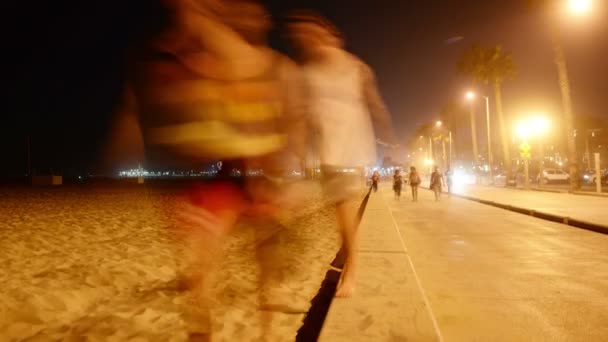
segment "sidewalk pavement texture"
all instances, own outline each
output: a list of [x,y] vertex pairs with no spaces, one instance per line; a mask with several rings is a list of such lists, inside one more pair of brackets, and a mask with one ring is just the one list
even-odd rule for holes
[[584,196],[579,196],[567,193],[557,193],[533,191],[524,191],[515,189],[470,185],[469,185],[455,190],[455,194],[465,196],[483,201],[487,201],[504,206],[510,206],[533,211],[546,214],[560,218],[568,218],[568,220],[578,221],[599,226],[597,230],[608,234],[608,202],[608,198],[604,197]]
[[596,341],[605,340],[608,332],[608,236],[520,214],[455,197],[444,196],[440,202],[435,202],[430,191],[420,191],[420,202],[412,203],[406,195],[399,201],[393,199],[389,186],[385,186],[371,197],[361,223],[360,271],[357,278],[357,290],[353,298],[333,300],[319,341]]

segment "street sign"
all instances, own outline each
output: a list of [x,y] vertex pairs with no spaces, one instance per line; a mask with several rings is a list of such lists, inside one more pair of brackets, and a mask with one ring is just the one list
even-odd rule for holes
[[525,159],[531,159],[530,146],[528,143],[524,142],[519,146],[520,148],[520,153],[522,158]]

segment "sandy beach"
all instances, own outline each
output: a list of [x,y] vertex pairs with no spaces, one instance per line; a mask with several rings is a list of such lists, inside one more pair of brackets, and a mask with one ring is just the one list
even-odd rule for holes
[[[177,290],[176,279],[181,241],[167,228],[171,213],[180,209],[179,191],[168,187],[139,186],[111,187],[64,186],[57,188],[25,188],[0,190],[0,284],[0,341],[182,341],[186,339],[185,326],[180,315],[185,295]],[[297,219],[289,220],[284,236],[285,255],[282,261],[286,277],[283,287],[294,301],[308,303],[314,297],[339,246],[333,211],[323,199],[318,184],[310,183],[305,194],[306,204],[297,214]],[[258,267],[254,257],[252,227],[242,223],[229,238],[214,287],[214,333],[217,341],[257,341],[260,335],[260,313],[257,300]],[[273,324],[274,341],[293,341],[305,314],[276,314]]]

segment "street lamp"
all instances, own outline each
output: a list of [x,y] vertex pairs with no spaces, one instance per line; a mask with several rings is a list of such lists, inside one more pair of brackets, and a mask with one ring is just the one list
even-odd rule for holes
[[474,108],[474,101],[475,95],[472,91],[468,91],[465,96],[467,100],[470,104],[470,113],[471,133],[472,143],[474,158],[474,163],[476,168],[479,164],[478,157],[479,156],[478,152],[477,141],[476,124]]
[[[485,99],[486,109],[486,119],[487,133],[488,155],[488,162],[490,179],[490,183],[493,184],[493,158],[491,146],[491,139],[490,120],[489,97],[481,95]],[[469,90],[466,94],[466,98],[471,102],[475,97],[475,93]]]
[[[523,154],[528,154],[527,148],[529,148],[528,143],[529,139],[535,137],[538,139],[539,153],[539,187],[544,186],[544,146],[542,138],[546,135],[550,128],[550,122],[544,115],[535,115],[519,122],[516,127],[516,134],[523,142],[522,146]],[[525,187],[529,188],[529,155],[523,155],[525,171]]]
[[568,5],[570,12],[571,12],[577,15],[582,15],[586,14],[591,11],[592,7],[592,0],[569,0]]

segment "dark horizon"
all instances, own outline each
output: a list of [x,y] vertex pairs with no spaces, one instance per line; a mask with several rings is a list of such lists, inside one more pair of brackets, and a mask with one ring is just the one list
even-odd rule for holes
[[[92,171],[98,168],[102,150],[106,143],[111,117],[121,98],[124,81],[125,54],[131,42],[142,34],[142,28],[154,24],[158,17],[149,1],[86,3],[67,1],[39,4],[35,10],[21,3],[3,11],[7,46],[3,130],[0,136],[3,165],[1,176],[22,175],[26,167],[26,140],[31,136],[33,167],[41,172],[75,170]],[[540,15],[526,8],[523,0],[498,3],[479,1],[424,1],[401,3],[387,0],[374,2],[373,6],[351,1],[276,1],[267,4],[277,21],[289,9],[307,7],[317,9],[330,18],[344,32],[347,48],[368,63],[376,72],[380,88],[391,112],[400,141],[405,144],[419,125],[438,119],[441,108],[450,100],[458,100],[470,86],[470,81],[457,73],[456,62],[463,49],[475,43],[491,46],[500,44],[513,55],[518,68],[517,78],[504,84],[504,114],[513,119],[529,111],[544,111],[557,122],[561,116],[561,100],[548,30]],[[604,10],[597,8],[598,14],[592,19],[563,24],[564,49],[567,55],[575,115],[580,119],[604,123],[608,121],[608,78],[608,67],[603,58],[608,54],[608,27]],[[290,52],[276,30],[270,38],[271,45],[283,52]],[[491,88],[483,86],[476,89],[493,97]]]

